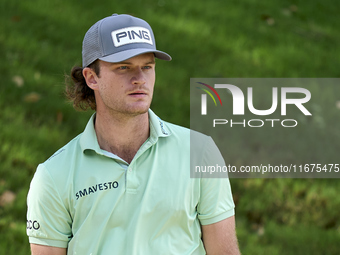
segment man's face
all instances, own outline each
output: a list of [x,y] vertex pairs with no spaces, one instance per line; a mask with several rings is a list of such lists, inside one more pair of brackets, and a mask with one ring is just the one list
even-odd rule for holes
[[97,78],[97,88],[95,92],[97,107],[97,112],[102,110],[115,114],[122,114],[126,116],[135,116],[147,112],[151,104],[155,79],[155,59],[153,53],[147,53],[134,57],[122,62],[116,63],[111,63],[100,61],[100,74]]

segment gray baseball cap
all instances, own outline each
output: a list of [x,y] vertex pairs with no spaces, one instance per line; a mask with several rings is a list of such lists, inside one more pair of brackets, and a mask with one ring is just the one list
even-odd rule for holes
[[139,18],[124,14],[119,15],[114,13],[113,15],[105,18],[95,23],[86,33],[83,41],[82,54],[82,63],[83,67],[87,67],[96,60],[99,59],[104,61],[113,63],[120,62],[138,55],[146,53],[154,53],[155,57],[160,59],[169,61],[171,60],[171,56],[164,52],[157,50],[153,32],[149,24],[145,21]]

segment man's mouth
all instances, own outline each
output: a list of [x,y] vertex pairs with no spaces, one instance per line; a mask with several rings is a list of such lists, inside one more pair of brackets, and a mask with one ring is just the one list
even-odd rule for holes
[[147,95],[148,94],[144,91],[135,91],[133,92],[128,94],[129,96],[138,97],[142,97]]

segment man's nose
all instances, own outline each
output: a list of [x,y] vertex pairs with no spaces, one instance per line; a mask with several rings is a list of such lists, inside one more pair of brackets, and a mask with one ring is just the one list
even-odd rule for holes
[[137,85],[144,84],[146,81],[145,75],[142,69],[140,68],[136,68],[133,74],[132,79],[132,83]]

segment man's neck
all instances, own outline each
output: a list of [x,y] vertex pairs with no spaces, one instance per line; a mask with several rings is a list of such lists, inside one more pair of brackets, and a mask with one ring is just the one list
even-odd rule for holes
[[95,125],[95,129],[97,136],[98,142],[101,149],[105,150],[114,154],[125,160],[126,162],[131,163],[131,162],[141,145],[146,141],[149,136],[149,119],[148,112],[135,116],[127,117],[123,118],[113,117],[112,115],[108,116],[97,112],[96,116]]

